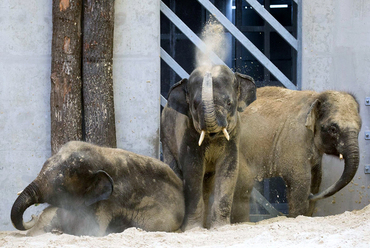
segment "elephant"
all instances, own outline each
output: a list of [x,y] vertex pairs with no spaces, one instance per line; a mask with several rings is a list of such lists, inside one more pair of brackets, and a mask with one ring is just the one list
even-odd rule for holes
[[238,160],[240,119],[238,114],[256,99],[256,87],[252,77],[238,73],[233,73],[227,66],[219,65],[198,67],[192,72],[188,79],[183,79],[174,85],[170,90],[167,103],[162,111],[161,120],[161,138],[164,162],[168,164],[183,180],[185,201],[185,218],[181,230],[187,230],[195,227],[212,228],[230,223],[231,215],[233,211],[232,206],[239,203],[233,204],[239,168]]
[[[263,178],[280,177],[284,180],[286,185],[289,210],[288,216],[293,217],[300,215],[312,216],[316,201],[333,195],[347,185],[354,177],[359,165],[359,152],[358,137],[361,127],[361,119],[359,113],[359,104],[353,96],[345,92],[327,91],[320,93],[313,91],[296,91],[278,87],[263,87],[257,89],[257,100],[250,105],[241,115],[240,158],[240,173],[249,186],[247,192],[243,197],[249,199],[255,179],[261,181]],[[340,179],[327,189],[319,193],[319,189],[322,179],[322,160],[323,154],[335,156],[345,161],[345,167]]]
[[[14,202],[11,212],[11,219],[14,226],[20,230],[28,230],[32,233],[39,233],[48,232],[53,230],[74,235],[102,236],[111,233],[121,232],[127,228],[134,227],[149,231],[176,231],[180,229],[185,213],[185,206],[182,181],[166,164],[156,159],[120,149],[103,147],[80,141],[72,141],[67,143],[54,155],[46,161],[37,177],[25,188]],[[27,208],[36,203],[47,203],[51,205],[42,212],[39,217],[29,222],[23,221],[23,213]]]

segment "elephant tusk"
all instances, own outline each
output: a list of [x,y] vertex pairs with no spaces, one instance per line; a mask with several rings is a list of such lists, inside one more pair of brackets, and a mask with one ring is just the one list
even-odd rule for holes
[[20,191],[16,194],[19,195],[23,192],[23,191],[24,190]]
[[200,147],[204,139],[205,135],[205,131],[203,130],[202,130],[198,144]]
[[222,130],[224,134],[224,135],[229,142],[230,137],[228,133],[226,128],[222,128],[224,129]]
[[343,155],[341,153],[339,156],[340,161],[341,160],[343,159]]

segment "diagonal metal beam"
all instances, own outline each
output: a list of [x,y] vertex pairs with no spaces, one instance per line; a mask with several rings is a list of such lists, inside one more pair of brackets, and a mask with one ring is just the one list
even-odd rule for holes
[[274,208],[274,207],[259,191],[254,188],[252,190],[252,196],[256,201],[257,202],[267,210],[270,214],[271,215],[275,217],[277,216],[281,216],[284,215]]
[[175,13],[173,13],[161,0],[160,5],[160,9],[163,14],[173,23],[174,23],[176,27],[180,29],[190,40],[195,45],[204,53],[208,53],[211,60],[214,64],[219,64],[226,65],[216,54],[211,51],[207,51],[207,47],[205,43],[189,28],[187,26],[181,19],[177,17]]
[[[170,56],[161,46],[160,51],[160,55],[163,60],[174,70],[176,74],[180,76],[182,78],[189,78],[189,74]],[[166,106],[167,100],[161,94],[161,106],[164,107]]]
[[296,50],[298,49],[298,41],[275,19],[257,0],[244,0],[252,6],[255,11],[273,27],[277,32],[279,34]]
[[208,0],[197,0],[225,27],[250,53],[278,79],[286,88],[295,90],[298,88],[269,60],[248,38],[246,38],[242,32],[241,32]]
[[189,74],[173,59],[161,46],[160,51],[160,55],[163,60],[176,72],[176,74],[180,76],[180,78],[188,78],[189,76]]

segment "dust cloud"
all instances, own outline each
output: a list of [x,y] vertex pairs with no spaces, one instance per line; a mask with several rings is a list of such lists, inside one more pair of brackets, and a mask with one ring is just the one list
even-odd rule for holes
[[206,67],[210,67],[215,64],[211,61],[210,56],[211,52],[215,53],[221,60],[225,61],[229,54],[229,43],[226,36],[225,32],[224,27],[211,16],[210,16],[209,20],[204,26],[200,37],[206,45],[206,52],[203,52],[197,48],[196,53],[196,67],[204,66]]

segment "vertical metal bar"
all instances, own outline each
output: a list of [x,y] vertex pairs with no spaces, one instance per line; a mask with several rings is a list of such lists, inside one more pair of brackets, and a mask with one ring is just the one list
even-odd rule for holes
[[[271,60],[270,44],[270,40],[271,34],[270,36],[271,29],[269,25],[267,20],[264,20],[264,53],[266,57],[270,60]],[[270,81],[271,80],[270,73],[266,68],[265,66],[264,69],[264,80],[267,85]],[[270,0],[265,0],[264,2],[266,10],[269,11],[270,11]]]
[[298,5],[297,8],[297,38],[298,42],[297,57],[297,88],[298,90],[302,90],[302,0],[295,0],[295,1]]
[[[293,35],[298,38],[297,33],[298,26],[297,23],[297,8],[298,10],[297,4],[294,4],[293,2],[291,9],[291,21],[293,29]],[[297,51],[292,48],[291,47],[292,64],[292,74],[293,84],[294,82],[297,86],[297,56],[298,51]]]
[[[236,41],[238,40],[234,38],[235,42],[235,59],[236,57],[235,64],[235,70],[237,71],[238,68],[242,68],[242,54],[241,45],[239,41]],[[242,25],[242,10],[243,12],[242,5],[242,0],[235,0],[235,4],[236,8],[235,10],[236,15],[235,22],[237,28],[238,26],[238,30]]]
[[[172,58],[176,58],[176,45],[177,39],[176,32],[176,28],[172,21],[171,23],[170,21],[169,32],[169,43],[170,55]],[[173,69],[170,72],[170,87],[174,83],[176,78],[176,74]],[[170,0],[170,9],[175,12],[176,8],[176,0]]]

